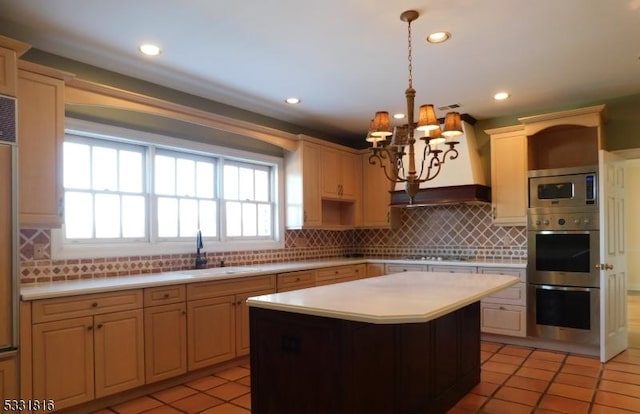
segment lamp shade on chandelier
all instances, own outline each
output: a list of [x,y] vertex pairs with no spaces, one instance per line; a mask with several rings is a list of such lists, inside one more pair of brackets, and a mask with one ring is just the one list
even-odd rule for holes
[[[416,92],[412,84],[412,66],[411,23],[419,17],[419,12],[412,10],[402,12],[400,19],[407,23],[408,33],[408,87],[405,92],[407,108],[407,124],[391,127],[389,113],[385,111],[376,112],[371,122],[366,141],[372,143],[372,153],[369,158],[370,164],[378,164],[384,169],[385,175],[390,181],[405,184],[405,189],[411,204],[420,187],[420,183],[432,180],[439,174],[447,158],[452,160],[458,157],[458,153],[455,147],[459,142],[454,140],[463,134],[460,114],[456,112],[450,112],[446,114],[442,129],[433,105],[429,104],[419,106],[417,122],[414,122],[414,103]],[[418,138],[424,140],[425,144],[422,154],[416,154],[415,147],[417,130],[424,135]],[[438,144],[444,144],[446,149],[442,150],[438,148]],[[406,154],[409,159],[403,160]],[[418,160],[415,155],[421,155]],[[419,173],[416,166],[420,168]]]

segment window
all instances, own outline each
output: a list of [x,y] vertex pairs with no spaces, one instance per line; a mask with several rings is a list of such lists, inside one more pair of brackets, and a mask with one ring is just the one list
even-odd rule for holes
[[163,151],[155,154],[155,189],[158,229],[158,238],[192,237],[198,228],[202,233],[203,237],[217,237],[217,204],[215,182],[216,161],[214,159]]
[[66,137],[63,149],[64,157],[63,179],[65,191],[65,225],[66,238],[70,240],[80,240],[84,239],[103,240],[130,239],[128,240],[147,239],[145,180],[145,151],[143,147],[96,140],[71,135]]
[[65,223],[62,230],[52,232],[52,252],[55,258],[89,257],[108,254],[117,255],[174,253],[195,251],[195,234],[201,230],[206,251],[250,250],[283,247],[283,206],[281,159],[270,156],[249,153],[163,136],[82,121],[68,119],[63,152]]

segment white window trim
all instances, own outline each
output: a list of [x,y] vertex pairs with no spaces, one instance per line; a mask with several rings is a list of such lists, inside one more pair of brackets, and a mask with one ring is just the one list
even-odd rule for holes
[[[65,131],[92,137],[106,139],[114,139],[125,142],[150,144],[171,149],[180,149],[219,155],[225,158],[269,164],[274,166],[276,203],[277,215],[274,217],[274,240],[236,240],[232,239],[221,241],[205,240],[203,252],[210,254],[232,251],[247,251],[273,249],[283,249],[285,245],[284,163],[282,158],[223,147],[172,137],[71,118],[65,118]],[[51,229],[51,249],[52,259],[59,260],[104,257],[120,257],[195,253],[195,240],[170,242],[126,243],[64,244],[63,231],[59,229]],[[125,141],[120,137],[129,137]]]

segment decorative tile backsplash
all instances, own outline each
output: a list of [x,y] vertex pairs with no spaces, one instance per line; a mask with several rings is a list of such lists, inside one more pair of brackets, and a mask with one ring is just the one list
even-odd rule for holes
[[[489,206],[480,205],[455,205],[411,208],[402,210],[402,225],[397,229],[382,229],[335,231],[327,230],[289,230],[285,232],[285,249],[225,252],[208,252],[208,266],[217,266],[223,259],[226,266],[264,264],[278,262],[316,260],[358,253],[374,257],[437,256],[461,256],[472,259],[503,261],[526,260],[526,227],[503,227],[493,226]],[[195,262],[195,254],[176,254],[64,260],[51,260],[50,230],[23,229],[20,233],[20,278],[22,284],[41,283],[54,281],[137,275],[191,269]],[[34,245],[42,250],[43,259],[35,259]]]

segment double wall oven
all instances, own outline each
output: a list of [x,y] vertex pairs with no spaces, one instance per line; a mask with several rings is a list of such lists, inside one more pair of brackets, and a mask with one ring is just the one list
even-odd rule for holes
[[599,269],[599,213],[597,191],[597,166],[566,169],[529,171],[528,253],[527,286],[528,313],[527,322],[529,336],[586,344],[598,345],[600,326],[599,316],[600,300]]

